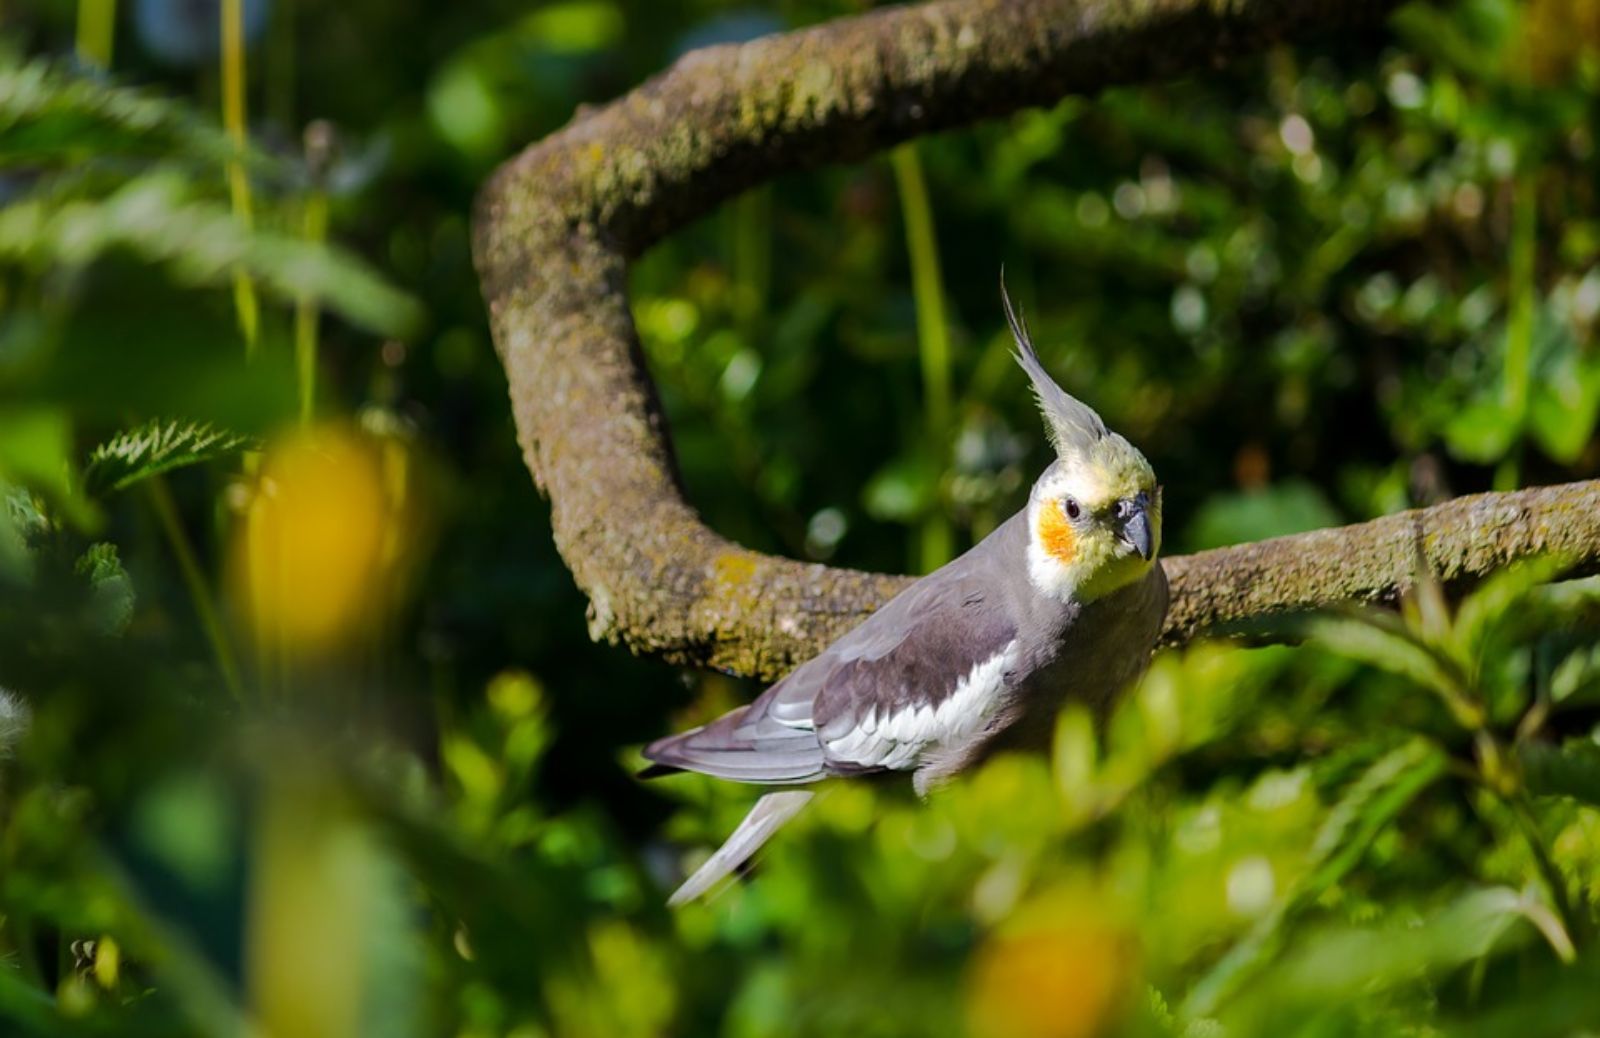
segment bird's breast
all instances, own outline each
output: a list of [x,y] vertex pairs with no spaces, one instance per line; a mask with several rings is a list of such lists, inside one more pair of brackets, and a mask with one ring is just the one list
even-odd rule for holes
[[1080,608],[1058,632],[1048,632],[1036,640],[1039,649],[1025,672],[1018,675],[1011,693],[1015,700],[1012,725],[1003,741],[1006,746],[1048,747],[1060,709],[1068,702],[1082,703],[1097,712],[1109,709],[1116,697],[1147,665],[1165,615],[1167,597],[1165,577],[1158,565],[1146,579]]

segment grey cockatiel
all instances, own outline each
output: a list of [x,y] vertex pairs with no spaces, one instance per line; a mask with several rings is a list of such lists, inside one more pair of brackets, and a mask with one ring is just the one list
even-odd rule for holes
[[[1167,605],[1167,583],[1156,558],[1160,543],[1160,492],[1151,465],[1125,438],[1108,430],[1094,411],[1062,390],[1048,375],[1001,287],[1019,362],[1031,380],[1058,458],[1035,481],[1027,506],[962,556],[919,580],[752,702],[698,729],[657,741],[643,751],[656,765],[647,774],[686,770],[759,785],[803,787],[833,776],[909,771],[919,793],[1002,749],[1043,746],[1064,700],[1101,704],[1142,670],[1159,632]],[[740,865],[807,802],[812,791],[794,788],[765,794],[725,844],[671,898],[674,904],[694,898]]]

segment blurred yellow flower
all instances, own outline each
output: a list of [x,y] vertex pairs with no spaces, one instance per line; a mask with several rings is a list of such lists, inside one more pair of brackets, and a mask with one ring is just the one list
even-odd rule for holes
[[1138,977],[1138,950],[1132,931],[1106,911],[1103,898],[1085,889],[1067,888],[1027,902],[975,953],[968,978],[967,1017],[973,1038],[1088,1038],[1109,1033],[1121,1020]]
[[406,465],[404,455],[395,456],[396,445],[342,426],[325,426],[292,432],[269,445],[261,459],[235,541],[232,562],[232,587],[236,604],[259,645],[312,657],[350,644],[377,627],[394,602],[393,577],[406,548],[406,525],[403,520],[405,482],[393,471]]

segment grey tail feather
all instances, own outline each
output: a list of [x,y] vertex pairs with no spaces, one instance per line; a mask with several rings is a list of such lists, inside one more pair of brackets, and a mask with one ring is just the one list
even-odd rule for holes
[[733,833],[672,895],[666,903],[671,907],[679,906],[699,897],[749,859],[783,825],[794,817],[815,796],[811,790],[787,790],[765,794],[759,799]]
[[741,734],[748,708],[741,708],[707,725],[653,742],[643,749],[643,755],[661,768],[648,768],[640,777],[648,778],[670,773],[671,769],[692,771],[726,779],[762,785],[796,785],[816,782],[827,774],[821,746],[811,731],[786,728],[774,722]]

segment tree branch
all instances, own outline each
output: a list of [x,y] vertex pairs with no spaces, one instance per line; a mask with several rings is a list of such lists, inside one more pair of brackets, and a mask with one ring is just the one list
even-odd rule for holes
[[1462,497],[1425,509],[1409,511],[1360,524],[1305,533],[1168,559],[1164,563],[1173,593],[1163,641],[1179,644],[1201,632],[1274,613],[1302,610],[1343,601],[1389,601],[1413,581],[1419,554],[1447,585],[1465,585],[1517,560],[1545,554],[1564,558],[1585,574],[1600,566],[1600,480]]
[[[845,19],[808,30],[698,51],[616,102],[587,112],[499,169],[479,198],[473,245],[527,466],[551,501],[556,545],[590,603],[590,633],[672,660],[769,678],[784,672],[859,621],[907,583],[907,578],[810,565],[749,551],[710,531],[685,500],[661,409],[642,357],[625,293],[627,263],[659,238],[761,180],[792,170],[857,159],[911,137],[1115,84],[1174,76],[1283,39],[1376,20],[1395,0],[947,0]],[[1558,549],[1592,561],[1600,544],[1600,489],[1585,485],[1469,499],[1360,526],[1168,560],[1175,594],[1168,636],[1177,641],[1212,625],[1282,608],[1390,593],[1410,572],[1418,530],[1438,571],[1448,579],[1475,576],[1533,550]]]

